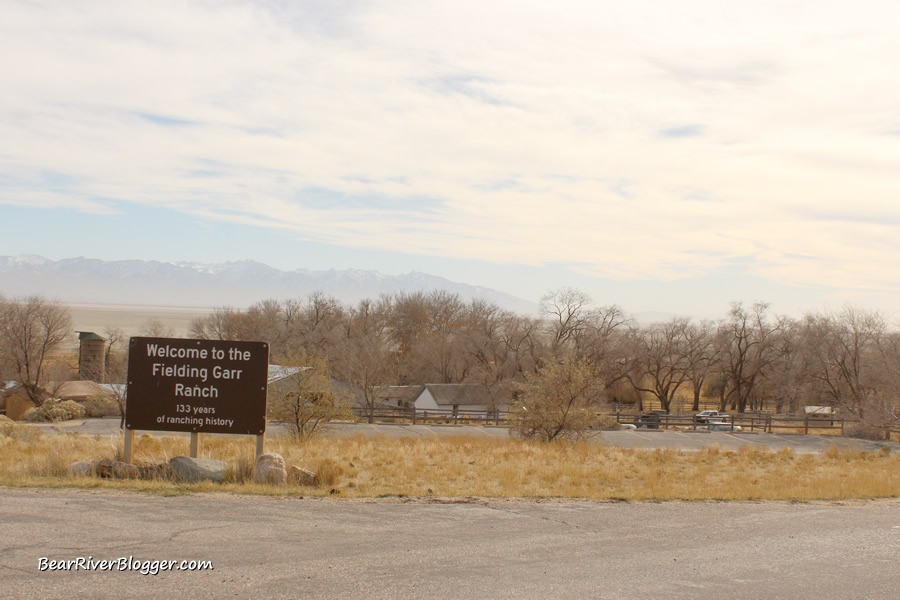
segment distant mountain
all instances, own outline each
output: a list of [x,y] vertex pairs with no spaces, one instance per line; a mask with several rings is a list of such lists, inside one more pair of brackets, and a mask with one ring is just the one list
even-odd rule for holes
[[364,270],[284,271],[250,260],[217,264],[179,263],[134,260],[108,261],[80,257],[56,261],[33,255],[0,256],[0,293],[10,296],[40,294],[52,299],[72,303],[118,304],[209,307],[222,306],[246,307],[260,300],[302,297],[318,290],[347,304],[353,304],[364,298],[375,298],[384,293],[445,291],[457,294],[465,301],[482,299],[517,312],[532,315],[538,310],[535,303],[485,287],[468,285],[417,271],[395,276]]

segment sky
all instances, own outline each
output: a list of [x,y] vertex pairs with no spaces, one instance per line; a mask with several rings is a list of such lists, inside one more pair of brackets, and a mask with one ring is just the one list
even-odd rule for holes
[[603,305],[700,317],[724,316],[731,301],[767,301],[777,313],[797,315],[851,304],[900,317],[900,52],[900,4],[888,1],[539,1],[221,0],[131,2],[0,1],[0,255],[215,262],[251,259],[282,269],[369,268],[393,275],[415,270],[504,291],[535,302],[550,289],[575,286]]

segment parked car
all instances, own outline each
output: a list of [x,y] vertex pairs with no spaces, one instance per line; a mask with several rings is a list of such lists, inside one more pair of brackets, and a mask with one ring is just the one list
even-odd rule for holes
[[742,431],[742,427],[723,421],[718,422],[711,422],[708,426],[708,431]]
[[718,421],[722,417],[724,417],[727,415],[722,415],[716,410],[705,410],[698,413],[694,416],[694,421],[697,423],[706,423]]
[[661,420],[659,415],[654,413],[643,413],[635,417],[633,423],[637,428],[650,429],[659,429]]

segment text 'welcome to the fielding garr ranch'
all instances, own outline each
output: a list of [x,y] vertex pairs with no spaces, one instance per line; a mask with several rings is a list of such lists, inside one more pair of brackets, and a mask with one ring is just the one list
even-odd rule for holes
[[[245,361],[251,360],[251,353],[248,349],[243,351],[237,348],[219,349],[215,347],[207,349],[154,344],[147,344],[147,357],[162,359],[166,358],[179,359]],[[196,379],[203,383],[207,383],[211,376],[213,380],[240,380],[243,369],[227,368],[215,364],[211,369],[205,366],[195,366],[188,363],[171,364],[163,362],[152,362],[151,373],[154,377],[166,377],[184,379]],[[175,383],[174,396],[190,398],[218,398],[220,390],[214,385],[187,385],[183,383]]]

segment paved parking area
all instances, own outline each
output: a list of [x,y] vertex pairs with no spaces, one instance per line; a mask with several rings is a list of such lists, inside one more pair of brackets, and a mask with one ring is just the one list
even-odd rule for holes
[[[760,433],[658,430],[620,430],[595,432],[590,441],[621,447],[643,449],[667,448],[693,450],[714,445],[729,449],[735,449],[745,446],[763,446],[773,449],[790,448],[799,453],[812,453],[821,452],[835,446],[841,449],[855,449],[871,451],[878,451],[886,447],[892,452],[900,452],[900,443],[872,441],[837,436],[790,434],[770,434]],[[456,425],[356,424],[334,424],[329,427],[328,435],[339,437],[366,436],[382,436],[402,438],[421,438],[441,436],[477,436],[506,439],[509,435],[508,428],[494,426]],[[112,436],[120,435],[119,419],[103,418],[69,422],[59,425],[39,425],[46,433],[69,432],[91,435]],[[268,423],[267,436],[276,437],[287,434],[286,427],[277,423]],[[173,433],[149,431],[150,435],[189,435]]]
[[[624,503],[492,500],[463,502],[345,501],[326,499],[270,498],[205,494],[177,497],[68,490],[0,490],[0,598],[373,598],[396,599],[433,598],[578,598],[645,599],[791,598],[817,600],[880,599],[897,598],[900,551],[900,505],[897,500],[831,503]],[[40,558],[69,561],[89,557],[96,561],[133,557],[135,561],[184,560],[212,561],[213,571],[163,571],[156,575],[110,570],[40,570]]]

